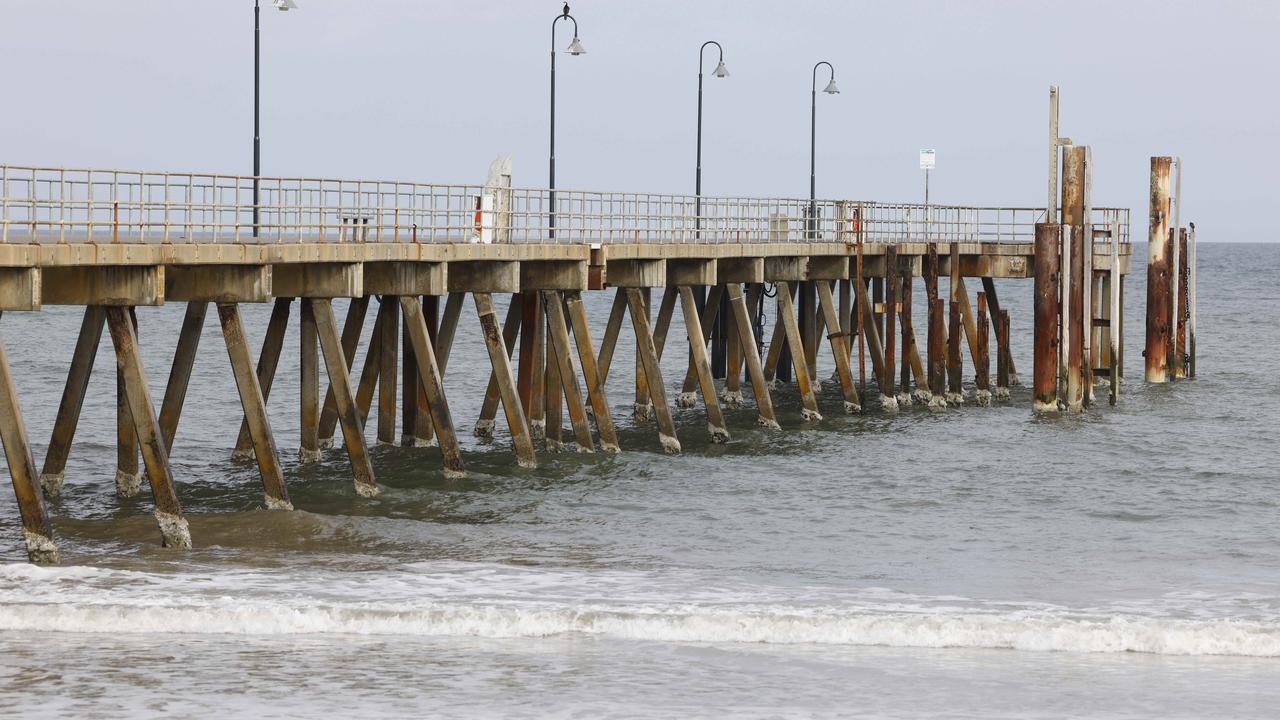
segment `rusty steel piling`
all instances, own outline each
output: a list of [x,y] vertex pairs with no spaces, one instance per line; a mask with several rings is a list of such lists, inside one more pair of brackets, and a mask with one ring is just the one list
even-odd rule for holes
[[1059,281],[1058,268],[1060,225],[1043,223],[1036,225],[1034,299],[1033,409],[1042,412],[1058,410],[1058,379]]

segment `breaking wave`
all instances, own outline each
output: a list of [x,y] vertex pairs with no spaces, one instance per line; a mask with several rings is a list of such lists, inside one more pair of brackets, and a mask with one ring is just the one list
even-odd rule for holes
[[[233,580],[221,579],[218,588],[203,587],[195,577],[186,592],[176,577],[83,568],[50,570],[15,565],[0,568],[0,630],[96,633],[160,633],[256,635],[331,634],[537,638],[575,635],[686,643],[740,643],[1004,649],[1077,652],[1280,657],[1280,623],[1273,618],[1254,619],[1162,617],[1092,610],[1085,612],[1050,606],[1031,608],[1008,604],[957,606],[954,598],[890,602],[846,599],[842,602],[790,604],[773,599],[766,603],[698,597],[680,602],[626,599],[619,601],[573,598],[552,591],[550,601],[518,595],[457,600],[402,597],[372,602],[308,592],[296,586],[267,598]],[[54,572],[52,586],[38,582],[41,574]],[[14,580],[34,581],[36,589],[18,587]]]

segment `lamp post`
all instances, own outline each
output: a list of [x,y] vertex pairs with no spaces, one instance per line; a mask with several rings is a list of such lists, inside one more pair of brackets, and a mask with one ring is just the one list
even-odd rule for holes
[[[260,9],[259,0],[255,0],[254,11],[254,126],[253,149],[253,196],[252,233],[255,238],[259,236],[259,177],[261,173],[260,164]],[[294,0],[274,0],[275,7],[281,11],[298,8]]]
[[722,47],[717,41],[711,40],[704,43],[700,48],[699,61],[697,107],[696,177],[695,184],[695,228],[700,230],[701,210],[701,196],[702,166],[701,162],[702,146],[702,116],[704,51],[708,45],[715,45],[719,52],[719,62],[712,74],[716,77],[721,78],[728,77],[729,73],[724,64]]
[[[792,361],[806,364],[811,380],[816,366],[817,329],[815,286],[813,281],[803,281],[798,284],[798,314],[803,348],[802,357],[796,358],[786,348],[780,358],[778,377],[790,380],[790,370]],[[830,70],[830,79],[823,92],[836,95],[839,91],[834,79],[834,68],[828,61],[820,61],[813,66],[811,88],[810,201],[807,220],[806,237],[811,240],[817,237],[818,224],[816,198],[816,86],[818,69],[824,65]]]
[[816,181],[815,177],[816,153],[816,80],[818,68],[823,65],[827,66],[831,74],[829,82],[823,92],[829,94],[838,94],[839,90],[834,79],[834,68],[828,61],[820,61],[813,67],[811,91],[811,154],[810,193],[810,235],[813,236],[816,229]]
[[580,55],[586,52],[579,40],[576,20],[570,13],[569,3],[565,2],[562,12],[553,19],[551,36],[550,110],[549,198],[550,202],[549,213],[549,239],[554,239],[556,214],[555,183],[555,62],[556,58],[555,43],[555,32],[558,22],[565,18],[573,23],[574,31],[574,36],[566,51],[571,55]]
[[[702,116],[704,52],[708,45],[715,45],[719,54],[718,64],[713,72],[713,76],[723,78],[729,75],[723,61],[723,47],[716,41],[710,40],[702,44],[699,54],[697,113],[695,201],[695,238],[700,237],[701,217],[702,167],[701,161],[702,147]],[[728,328],[727,316],[729,312],[727,297],[722,297],[719,311],[714,322],[711,346],[711,360],[713,377],[724,378],[727,373],[726,339]],[[705,288],[699,286],[695,293],[696,305],[701,313],[705,302]]]

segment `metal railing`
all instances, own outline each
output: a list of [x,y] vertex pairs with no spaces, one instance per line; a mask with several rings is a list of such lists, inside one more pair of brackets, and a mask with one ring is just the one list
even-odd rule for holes
[[[555,238],[548,234],[549,190],[488,185],[445,185],[391,181],[260,177],[259,225],[253,226],[253,178],[249,176],[55,168],[0,165],[0,241],[47,243],[131,243],[470,242],[583,244],[602,243],[908,242],[912,241],[1031,242],[1043,208],[931,206],[913,204],[773,198],[702,197],[700,222],[694,195],[555,190]],[[1123,242],[1129,242],[1129,210],[1095,207],[1092,221],[1103,230],[1118,222]]]

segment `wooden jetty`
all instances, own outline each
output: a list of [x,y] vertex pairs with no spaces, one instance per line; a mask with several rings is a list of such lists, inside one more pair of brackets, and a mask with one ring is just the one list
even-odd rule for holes
[[[214,305],[244,415],[234,453],[257,462],[266,509],[291,510],[282,455],[265,412],[292,312],[299,313],[300,386],[298,463],[315,462],[339,429],[358,496],[379,493],[366,439],[366,418],[379,444],[437,445],[428,457],[450,478],[465,474],[459,423],[491,436],[501,411],[519,467],[535,468],[541,451],[620,452],[606,385],[619,336],[630,331],[637,346],[635,414],[652,422],[666,453],[682,451],[671,405],[702,405],[712,441],[728,440],[727,413],[753,412],[761,425],[781,432],[772,394],[787,347],[804,422],[821,422],[824,412],[859,412],[870,404],[895,412],[914,401],[940,412],[948,405],[1005,403],[1018,377],[1010,347],[1012,328],[995,279],[1034,279],[1035,325],[1034,405],[1037,410],[1081,410],[1093,401],[1093,378],[1108,378],[1114,403],[1121,374],[1123,287],[1130,256],[1128,210],[1090,206],[1089,149],[1064,144],[1061,208],[990,208],[856,202],[556,191],[554,239],[547,235],[548,190],[513,188],[507,176],[483,186],[261,177],[260,200],[252,204],[253,177],[0,166],[0,310],[32,312],[50,304],[83,306],[83,319],[43,465],[36,465],[9,365],[0,342],[0,429],[30,559],[57,562],[45,498],[59,495],[103,329],[114,344],[118,397],[117,494],[129,496],[149,485],[163,545],[184,549],[192,544],[169,459],[206,317]],[[445,377],[462,313],[475,312],[488,351],[487,386],[479,417],[454,420]],[[1169,270],[1191,254],[1188,297],[1194,298],[1194,240],[1180,253],[1168,217],[1169,159],[1155,157],[1152,168],[1152,240],[1149,292],[1187,309],[1168,289]],[[1148,303],[1147,378],[1194,374],[1194,319],[1186,333],[1161,303]],[[179,338],[163,398],[151,397],[138,344],[175,329]],[[241,303],[274,303],[271,318],[256,354],[239,315]],[[842,397],[838,408],[818,405],[818,360],[827,344]],[[168,302],[187,304],[181,328],[150,327],[145,309]],[[925,286],[927,343],[917,341],[911,299],[917,277]],[[660,357],[674,347],[689,351],[684,378],[663,378]],[[727,342],[728,376],[717,388],[707,350],[712,341]],[[757,325],[767,297],[776,302],[776,326],[766,346]],[[354,358],[368,312],[377,314],[359,373]],[[590,326],[586,303],[612,303],[604,328]],[[688,335],[678,341],[668,336],[678,302]],[[511,295],[505,319],[496,315],[494,294]],[[649,303],[654,288],[664,290],[659,308]]]

